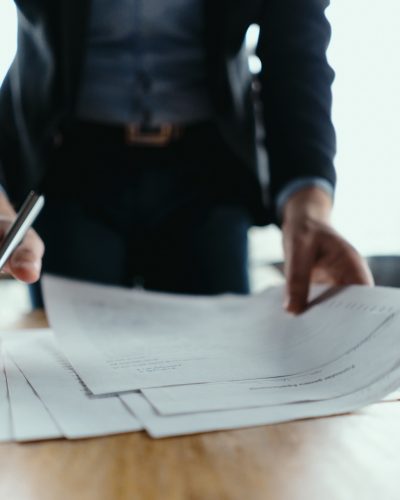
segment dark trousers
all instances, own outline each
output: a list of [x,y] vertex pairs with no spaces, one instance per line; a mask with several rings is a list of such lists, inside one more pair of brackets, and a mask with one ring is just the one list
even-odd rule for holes
[[[44,186],[46,205],[35,226],[47,246],[42,271],[74,278],[107,284],[115,284],[129,287],[139,285],[147,289],[177,293],[202,294],[213,294],[226,292],[247,293],[249,289],[247,266],[247,232],[251,224],[251,216],[246,206],[247,181],[246,169],[226,146],[213,125],[205,124],[189,127],[180,139],[165,147],[126,146],[119,130],[79,123],[64,133],[62,145],[55,150]],[[39,287],[35,286],[30,289],[34,307],[42,305]]]

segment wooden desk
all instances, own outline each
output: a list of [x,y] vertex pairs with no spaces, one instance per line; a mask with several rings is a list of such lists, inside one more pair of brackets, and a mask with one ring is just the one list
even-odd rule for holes
[[[0,500],[11,500],[126,500],[315,500],[399,500],[400,493],[400,403],[380,403],[353,415],[311,420],[240,430],[158,440],[152,440],[143,432],[110,437],[76,441],[61,440],[27,444],[0,444]],[[47,325],[43,313],[34,313],[23,318],[12,327],[41,327]]]

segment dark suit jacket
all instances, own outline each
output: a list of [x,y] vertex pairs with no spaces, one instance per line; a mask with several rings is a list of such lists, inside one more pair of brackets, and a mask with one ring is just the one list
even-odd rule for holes
[[[205,33],[209,89],[215,111],[215,117],[227,142],[243,159],[255,181],[252,196],[260,199],[259,221],[267,222],[272,210],[265,210],[285,183],[300,176],[317,175],[335,183],[333,164],[335,148],[335,136],[330,117],[333,72],[327,63],[325,54],[330,36],[330,27],[323,13],[330,0],[203,0],[206,12]],[[28,190],[38,184],[45,173],[48,155],[58,128],[73,119],[76,100],[84,57],[90,0],[16,0],[19,21],[18,52],[0,92],[0,179],[12,200],[18,203]],[[253,23],[261,25],[258,53],[262,63],[260,100],[263,116],[264,133],[263,137],[268,153],[268,164],[258,160],[254,94],[248,72],[243,70],[243,40],[248,26]]]

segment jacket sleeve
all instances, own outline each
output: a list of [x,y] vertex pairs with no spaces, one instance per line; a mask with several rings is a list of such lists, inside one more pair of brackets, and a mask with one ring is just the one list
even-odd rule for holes
[[331,119],[331,107],[332,101],[331,90],[334,74],[327,61],[326,54],[331,32],[325,13],[330,0],[263,0],[259,19],[260,35],[257,53],[262,63],[260,96],[262,101],[266,142],[269,157],[272,199],[276,201],[276,197],[289,182],[304,177],[319,177],[326,180],[334,187],[336,179],[333,163],[336,147],[335,134]]

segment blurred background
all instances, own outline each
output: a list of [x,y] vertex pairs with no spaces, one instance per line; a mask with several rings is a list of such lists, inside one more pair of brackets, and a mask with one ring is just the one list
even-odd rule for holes
[[[400,65],[397,51],[400,46],[400,31],[397,26],[400,16],[400,2],[396,0],[385,0],[381,2],[366,2],[362,0],[332,0],[327,14],[332,26],[332,39],[328,53],[329,60],[337,75],[333,87],[333,118],[337,133],[338,149],[336,160],[338,179],[333,222],[336,228],[353,243],[364,256],[368,256],[377,284],[400,286],[400,169]],[[266,261],[279,261],[282,257],[279,230],[273,227],[252,231],[253,278],[254,288],[265,286],[268,270],[265,266]],[[249,38],[255,38],[258,32],[255,28]],[[255,60],[254,69],[258,68]]]
[[[400,0],[385,0],[381,2],[366,2],[362,0],[333,0],[327,13],[332,25],[333,34],[329,52],[329,60],[336,72],[333,116],[338,138],[338,152],[336,163],[339,179],[335,203],[334,222],[336,228],[346,237],[366,256],[386,256],[371,260],[372,264],[392,278],[394,271],[393,260],[387,256],[400,256],[400,127],[398,123],[400,112],[400,65],[397,51],[400,46],[400,31],[397,26],[400,16]],[[252,230],[250,235],[251,247],[251,262],[253,289],[257,290],[276,280],[282,280],[269,264],[282,260],[282,254],[279,229],[273,227]],[[11,0],[1,0],[0,8],[0,83],[3,78],[16,50],[16,30],[15,9]],[[248,42],[250,48],[257,40],[257,27],[249,31]],[[22,306],[26,308],[25,291],[17,297]],[[251,65],[256,71],[258,62],[252,58]],[[15,288],[9,288],[8,295],[14,292]]]

